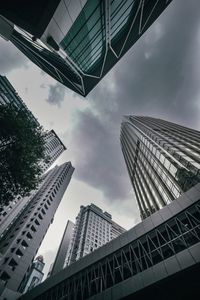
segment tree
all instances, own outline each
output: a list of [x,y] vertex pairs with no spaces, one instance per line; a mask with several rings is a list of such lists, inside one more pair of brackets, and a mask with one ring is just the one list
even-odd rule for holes
[[40,160],[47,159],[45,156],[45,143],[44,139],[45,133],[42,127],[38,125],[38,124],[24,108],[17,108],[12,104],[0,106],[0,206],[7,204],[15,197],[18,195],[23,196],[27,196],[31,190],[36,188],[40,180],[40,176],[42,172],[41,167],[39,164]]

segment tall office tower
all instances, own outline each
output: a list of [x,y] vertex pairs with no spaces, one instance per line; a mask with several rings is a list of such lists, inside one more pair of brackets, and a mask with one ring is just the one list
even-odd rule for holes
[[200,132],[183,126],[159,119],[150,117],[134,116],[126,116],[123,121],[121,127],[121,146],[132,185],[135,193],[141,216],[144,219],[152,213],[158,210],[180,196],[184,192],[200,181]]
[[[41,125],[39,123],[32,113],[27,107],[26,105],[17,93],[14,88],[6,77],[0,75],[0,105],[13,104],[16,108],[16,109],[20,108],[24,110],[31,119],[35,121],[37,125]],[[54,130],[49,130],[44,137],[45,143],[45,153],[48,158],[47,160],[41,160],[40,165],[43,173],[52,165],[59,156],[66,148],[65,146],[57,135]],[[4,207],[0,207],[0,236],[8,224],[12,214],[12,218],[16,218],[15,217],[21,209],[25,203],[30,200],[30,197],[25,197],[23,198],[19,196],[9,203],[9,205],[5,205]],[[1,145],[1,140],[0,143]]]
[[26,105],[16,91],[9,81],[5,76],[1,76],[0,74],[0,105],[13,104],[13,106],[14,106],[19,109],[19,108],[24,110],[31,119],[34,120],[37,125],[39,125],[39,123],[32,113],[27,107]]
[[6,295],[12,292],[22,292],[25,286],[27,277],[30,269],[31,263],[36,254],[41,243],[48,229],[49,225],[53,222],[53,218],[64,193],[70,181],[74,169],[69,161],[59,166],[57,166],[45,174],[39,188],[33,196],[32,199],[23,206],[14,220],[10,218],[10,225],[4,232],[1,237],[0,244],[0,290],[2,298]]
[[0,5],[0,35],[11,42],[39,67],[64,85],[82,95],[86,96],[143,34],[159,16],[172,0],[115,0],[111,1],[105,0],[81,0],[77,1],[59,0],[40,0],[40,7],[34,3],[31,4],[26,1],[19,1],[1,0]]
[[[44,138],[45,142],[45,156],[49,158],[46,160],[41,160],[40,165],[43,173],[49,168],[66,148],[65,146],[54,131],[55,130],[50,130],[52,131],[48,131]],[[11,217],[15,218],[18,213],[25,204],[31,200],[34,195],[35,191],[31,191],[30,196],[24,197],[18,196],[13,199],[9,204],[4,206],[5,207],[0,207],[0,236],[5,229],[9,224]]]
[[42,171],[45,172],[53,163],[59,157],[62,152],[66,150],[66,148],[65,146],[57,135],[54,130],[49,130],[44,138],[45,142],[45,154],[48,158],[48,161],[41,161],[41,163]]
[[44,273],[42,272],[45,265],[44,261],[43,256],[39,255],[33,262],[31,266],[30,271],[27,278],[27,282],[25,287],[23,293],[25,293],[30,290],[36,286],[41,283],[42,279],[43,279]]
[[126,230],[114,222],[112,220],[112,216],[107,212],[103,212],[100,208],[93,204],[86,206],[81,206],[80,211],[76,219],[76,221],[73,234],[67,254],[65,263],[65,267],[74,262],[110,241],[126,231]]
[[[29,117],[37,123],[37,125],[41,125],[39,123],[32,113],[27,107],[26,105],[17,93],[14,88],[6,77],[0,75],[0,105],[3,104],[13,104],[16,108],[20,108],[24,110],[25,110]],[[42,161],[41,163],[42,171],[45,172],[66,148],[55,132],[54,130],[49,130],[44,138],[45,141],[46,155],[48,155],[48,162]]]
[[60,271],[64,268],[64,265],[67,253],[69,248],[70,242],[72,238],[74,227],[75,224],[69,220],[68,220],[63,236],[58,250],[57,253],[55,260],[53,264],[50,268],[48,275],[48,277],[53,275]]

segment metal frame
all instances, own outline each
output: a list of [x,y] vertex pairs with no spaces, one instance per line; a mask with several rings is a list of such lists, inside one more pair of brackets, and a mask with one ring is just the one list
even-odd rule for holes
[[33,299],[36,300],[84,300],[101,293],[105,290],[141,272],[190,247],[200,241],[200,199],[198,202],[178,214],[147,233],[118,250],[98,261],[92,264],[88,267],[78,272],[72,276],[64,280],[41,295]]
[[173,0],[133,0],[132,7],[126,23],[120,30],[121,34],[113,41],[111,38],[111,14],[110,10],[111,6],[111,0],[102,0],[102,6],[104,10],[106,36],[104,41],[105,53],[97,63],[93,67],[92,71],[85,72],[61,49],[57,53],[43,45],[31,40],[31,38],[27,33],[14,30],[13,34],[10,41],[18,48],[31,60],[43,70],[55,79],[67,87],[85,97],[107,73],[151,25],[169,4]]

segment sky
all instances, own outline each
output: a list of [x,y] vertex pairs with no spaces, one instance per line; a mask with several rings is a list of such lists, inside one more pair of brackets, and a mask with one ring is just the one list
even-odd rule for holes
[[86,205],[93,203],[112,214],[114,220],[128,230],[140,221],[138,208],[120,147],[120,125],[124,115],[145,115],[161,118],[199,130],[200,124],[200,83],[200,4],[199,0],[174,0],[164,12],[140,39],[105,77],[86,98],[81,97],[55,81],[32,63],[9,42],[0,39],[0,73],[7,76],[21,97],[45,129],[54,129],[65,145],[67,149],[55,163],[60,164],[66,161],[71,161],[75,169],[73,176],[55,216],[53,224],[51,225],[38,253],[43,255],[46,263],[45,274],[53,261],[68,219],[74,221],[81,205]]

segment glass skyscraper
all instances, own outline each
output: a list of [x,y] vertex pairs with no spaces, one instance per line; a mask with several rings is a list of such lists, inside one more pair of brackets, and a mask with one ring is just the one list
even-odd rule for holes
[[180,196],[184,192],[200,181],[200,132],[186,127],[163,120],[150,117],[138,116],[125,116],[121,126],[121,133],[120,137],[122,150],[130,178],[136,197],[142,219],[143,219],[161,208]]
[[84,96],[86,96],[107,73],[135,43],[159,16],[172,0],[114,0],[110,1],[106,0],[81,0],[77,1],[57,0],[53,1],[47,0],[41,0],[40,7],[36,4],[30,7],[24,1],[10,4],[8,0],[4,3],[0,4],[0,22],[0,35],[9,40],[30,59],[43,70],[67,87]]

